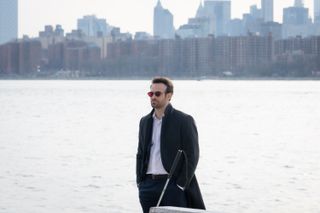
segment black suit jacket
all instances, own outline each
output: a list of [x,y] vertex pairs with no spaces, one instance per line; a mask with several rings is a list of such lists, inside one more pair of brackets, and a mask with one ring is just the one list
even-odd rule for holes
[[[162,122],[161,135],[161,144],[160,149],[162,162],[165,170],[169,173],[177,152],[179,150],[183,150],[187,159],[182,157],[173,175],[173,178],[179,186],[185,187],[188,200],[188,207],[192,208],[205,209],[204,203],[202,197],[194,172],[195,172],[199,157],[198,135],[196,126],[193,117],[175,109],[169,104],[166,108]],[[139,139],[138,150],[136,158],[136,178],[137,184],[144,180],[148,166],[150,154],[151,143],[153,123],[153,117],[154,109],[149,114],[145,116],[140,120],[139,133]]]

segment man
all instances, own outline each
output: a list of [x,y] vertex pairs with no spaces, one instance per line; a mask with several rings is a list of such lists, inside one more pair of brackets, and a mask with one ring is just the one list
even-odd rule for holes
[[139,133],[139,140],[136,164],[136,179],[139,190],[139,199],[144,213],[149,212],[150,207],[156,206],[166,181],[177,152],[179,150],[183,150],[183,154],[170,181],[160,204],[162,206],[173,206],[205,209],[201,194],[194,172],[195,172],[199,157],[198,135],[195,123],[192,117],[184,113],[173,108],[170,103],[173,93],[173,85],[170,79],[163,77],[155,77],[152,81],[148,95],[150,99],[153,110],[147,115],[140,120]]

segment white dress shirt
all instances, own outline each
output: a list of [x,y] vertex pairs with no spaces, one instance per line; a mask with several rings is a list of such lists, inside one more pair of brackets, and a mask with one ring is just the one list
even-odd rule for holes
[[160,119],[157,118],[155,114],[153,114],[153,126],[152,137],[150,155],[149,162],[147,172],[147,174],[168,174],[166,170],[164,169],[161,158],[160,145],[161,147],[161,134],[162,118]]

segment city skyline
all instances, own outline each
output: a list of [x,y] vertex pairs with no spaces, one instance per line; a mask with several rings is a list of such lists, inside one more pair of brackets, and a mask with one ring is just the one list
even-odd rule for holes
[[[28,35],[32,37],[38,36],[39,31],[46,25],[52,25],[61,24],[67,33],[68,32],[77,28],[77,19],[85,15],[97,15],[97,17],[106,19],[107,23],[121,28],[122,31],[132,33],[140,31],[145,31],[152,34],[153,30],[153,10],[158,0],[141,0],[137,1],[121,0],[115,1],[104,0],[78,1],[72,0],[66,1],[58,0],[54,1],[40,0],[19,0],[19,38],[23,35]],[[194,17],[201,0],[189,0],[187,5],[183,0],[161,0],[162,5],[172,13],[174,17],[174,25],[176,29],[181,25],[186,24],[189,17]],[[243,13],[248,13],[251,5],[256,4],[261,9],[261,0],[246,0],[246,2],[238,0],[231,0],[231,18],[241,18]],[[278,22],[282,22],[282,14],[283,8],[293,6],[295,1],[293,0],[284,0],[278,1],[274,0],[274,20]],[[308,8],[310,17],[313,18],[313,0],[304,0],[304,6]]]

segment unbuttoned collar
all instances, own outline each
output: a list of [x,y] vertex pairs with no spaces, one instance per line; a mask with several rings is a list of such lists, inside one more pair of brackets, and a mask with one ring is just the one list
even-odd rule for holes
[[155,111],[154,111],[152,116],[154,120],[156,120],[161,121],[162,119],[165,115],[164,113],[163,116],[159,119],[156,115]]
[[[172,103],[169,103],[166,108],[164,114],[165,115],[169,115],[174,109],[171,104]],[[153,117],[155,113],[155,109],[152,109],[152,110],[147,116],[148,119],[153,118]],[[161,117],[163,118],[166,116]]]

